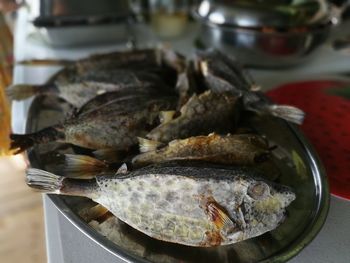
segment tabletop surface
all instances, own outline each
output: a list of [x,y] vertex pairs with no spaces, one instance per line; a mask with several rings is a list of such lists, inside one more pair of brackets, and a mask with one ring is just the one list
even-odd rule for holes
[[[302,262],[350,262],[350,229],[349,225],[350,211],[350,202],[333,196],[331,198],[329,214],[324,226],[316,238],[298,255],[289,262],[293,263]],[[335,52],[326,44],[321,49],[320,55],[313,60],[299,67],[286,70],[251,70],[253,76],[260,85],[266,90],[281,84],[297,80],[327,78],[339,73],[343,73],[350,69],[350,54]],[[97,52],[104,52],[119,49],[124,47],[124,45],[93,46],[81,48],[53,48],[44,43],[37,32],[35,32],[28,22],[25,10],[20,10],[15,33],[15,57],[16,61],[25,59],[38,58],[67,58],[71,59],[83,57],[89,54]],[[14,83],[33,83],[37,84],[44,83],[49,77],[60,68],[54,67],[28,67],[16,65],[14,73]],[[12,108],[12,128],[15,133],[24,133],[27,111],[32,99],[28,99],[25,103],[14,102]],[[195,25],[191,25],[186,35],[182,38],[172,41],[172,47],[188,55],[194,51],[193,44],[193,34],[191,28],[196,27]],[[155,43],[155,38],[150,31],[141,28],[138,37],[148,39],[143,46],[150,46]],[[48,251],[54,249],[53,247],[47,247]],[[56,260],[52,261],[49,257],[49,262],[60,262]],[[55,238],[47,235],[48,240]]]

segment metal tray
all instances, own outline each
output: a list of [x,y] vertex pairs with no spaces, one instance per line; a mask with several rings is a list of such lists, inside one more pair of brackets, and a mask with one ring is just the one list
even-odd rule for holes
[[[86,198],[49,195],[49,197],[59,210],[72,224],[89,238],[93,240],[108,252],[114,254],[117,262],[268,262],[285,262],[297,254],[312,241],[322,227],[327,215],[329,204],[329,191],[325,171],[313,149],[296,126],[275,118],[267,117],[253,117],[249,120],[258,132],[267,136],[270,142],[278,146],[273,155],[278,161],[282,175],[279,179],[280,183],[291,186],[296,191],[297,197],[288,209],[289,216],[277,229],[261,236],[232,245],[210,248],[196,248],[163,242],[150,238],[121,222],[118,225],[118,237],[112,242],[92,228],[77,215],[77,211],[89,202]],[[26,129],[27,134],[48,126],[63,120],[70,107],[57,98],[41,96],[35,98],[29,110]],[[56,142],[48,145],[40,145],[27,152],[31,166],[52,171],[56,168],[50,164],[50,150],[59,146]]]

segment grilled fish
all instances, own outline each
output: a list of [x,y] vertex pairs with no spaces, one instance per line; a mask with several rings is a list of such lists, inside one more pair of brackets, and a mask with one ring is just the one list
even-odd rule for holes
[[116,90],[127,87],[146,87],[150,84],[165,87],[174,88],[177,81],[177,73],[183,72],[185,68],[185,57],[168,48],[162,47],[155,49],[148,49],[128,51],[120,51],[95,55],[75,61],[63,60],[38,60],[21,62],[22,64],[31,65],[47,65],[54,64],[64,65],[65,67],[50,79],[47,84],[41,85],[15,85],[8,88],[7,93],[9,97],[15,100],[22,100],[36,94],[54,94],[60,96],[75,106],[79,107],[89,100],[101,93]]
[[80,112],[71,116],[63,123],[52,126],[31,134],[20,135],[16,134],[9,135],[12,141],[11,145],[11,149],[17,149],[17,152],[21,152],[34,145],[56,141],[69,143],[91,149],[98,149],[113,148],[123,150],[137,143],[137,136],[143,136],[157,124],[160,111],[171,109],[176,107],[176,97],[166,96],[155,99],[151,97],[141,96],[112,101],[94,109]]
[[288,121],[300,124],[302,123],[305,115],[304,112],[297,108],[292,106],[282,105],[277,105],[267,100],[265,96],[259,91],[260,87],[253,81],[248,72],[243,69],[236,60],[216,50],[212,50],[206,52],[198,53],[197,64],[198,69],[201,73],[208,88],[213,91],[218,93],[231,91],[235,96],[242,96],[244,108],[247,110],[255,112],[259,114],[267,114],[284,119]]
[[165,69],[141,70],[122,69],[108,70],[104,70],[98,69],[91,72],[87,72],[79,74],[67,68],[57,73],[47,84],[41,85],[33,85],[21,84],[8,87],[6,91],[8,96],[15,100],[20,100],[25,99],[33,95],[45,94],[46,95],[55,95],[61,97],[69,103],[78,108],[85,104],[85,103],[98,95],[108,92],[123,90],[128,90],[132,93],[135,89],[147,91],[157,89],[159,92],[166,91],[175,93],[174,86],[175,88],[176,75],[175,73],[170,76]]
[[115,175],[100,176],[88,181],[64,178],[38,169],[27,169],[26,179],[29,186],[48,193],[88,197],[105,207],[122,221],[149,236],[160,240],[192,246],[207,247],[232,244],[244,240],[261,235],[276,228],[284,220],[286,208],[295,198],[295,194],[287,187],[271,183],[258,178],[254,172],[238,168],[234,170],[210,168],[188,167],[148,167],[129,172],[123,165]]
[[135,165],[141,165],[143,166],[147,164],[158,163],[176,160],[198,160],[221,164],[238,165],[253,165],[267,160],[269,155],[269,148],[267,143],[261,136],[252,134],[241,134],[233,135],[229,134],[224,136],[212,133],[208,136],[198,136],[185,139],[172,141],[164,147],[159,148],[159,143],[140,138],[140,151],[143,153],[134,157],[131,162]]
[[[267,142],[263,137],[253,134],[225,135],[225,136],[212,133],[208,136],[198,136],[180,140],[173,140],[167,145],[157,142],[148,140],[143,138],[139,138],[140,150],[141,154],[136,155],[130,161],[129,157],[111,162],[112,157],[97,159],[89,156],[66,154],[64,163],[61,170],[65,176],[73,178],[89,178],[108,172],[116,171],[122,162],[131,162],[133,168],[145,166],[151,164],[161,163],[175,161],[201,161],[209,163],[232,165],[239,165],[248,166],[257,165],[270,160],[270,150]],[[108,156],[112,154],[117,158],[118,153],[112,152]]]
[[229,93],[216,94],[215,92],[207,91],[199,95],[193,95],[181,109],[180,112],[180,116],[176,117],[173,119],[166,117],[163,123],[148,133],[146,137],[152,140],[166,143],[175,139],[181,139],[199,135],[207,135],[212,132],[223,133],[228,133],[234,130],[237,122],[240,109],[240,99]]

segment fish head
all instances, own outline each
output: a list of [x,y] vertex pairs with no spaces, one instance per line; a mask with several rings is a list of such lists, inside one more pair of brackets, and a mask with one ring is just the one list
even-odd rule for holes
[[238,217],[237,223],[242,232],[245,239],[257,236],[274,229],[285,219],[286,209],[296,197],[293,191],[288,187],[281,185],[268,183],[264,181],[252,180],[248,184],[245,195],[242,202],[237,211]]

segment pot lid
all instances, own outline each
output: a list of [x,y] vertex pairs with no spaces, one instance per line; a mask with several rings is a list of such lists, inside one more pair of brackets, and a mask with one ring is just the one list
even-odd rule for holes
[[202,19],[218,25],[231,25],[243,27],[263,27],[267,26],[284,28],[289,27],[324,24],[329,21],[330,11],[330,6],[326,0],[204,0],[198,5],[196,12],[196,16]]

